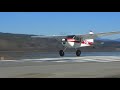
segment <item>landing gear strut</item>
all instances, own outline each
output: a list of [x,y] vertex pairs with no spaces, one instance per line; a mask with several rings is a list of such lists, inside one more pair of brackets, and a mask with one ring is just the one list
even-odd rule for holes
[[[64,51],[67,49],[65,48],[64,50],[60,50],[59,53],[60,56],[64,56]],[[81,55],[81,51],[79,50],[76,51],[76,56],[80,56]]]
[[65,51],[67,47],[65,47],[64,50],[60,50],[59,53],[60,56],[64,56],[64,51]]
[[80,56],[81,55],[81,51],[79,50],[77,50],[76,53],[77,56]]

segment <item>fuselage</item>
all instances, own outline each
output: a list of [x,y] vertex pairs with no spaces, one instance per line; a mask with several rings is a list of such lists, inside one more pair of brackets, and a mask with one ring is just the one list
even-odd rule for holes
[[75,36],[70,36],[72,37],[67,37],[64,39],[62,39],[62,45],[69,48],[77,48],[81,47],[92,46],[94,42],[94,40],[92,39],[87,39],[83,40],[79,38],[80,39],[76,39]]

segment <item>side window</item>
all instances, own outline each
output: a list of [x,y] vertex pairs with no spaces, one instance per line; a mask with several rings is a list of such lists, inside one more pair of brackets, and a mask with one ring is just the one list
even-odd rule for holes
[[75,35],[75,40],[80,40],[80,38],[76,36]]
[[81,38],[77,37],[76,36],[77,40],[81,40],[79,39]]
[[82,42],[82,38],[80,36],[80,42]]

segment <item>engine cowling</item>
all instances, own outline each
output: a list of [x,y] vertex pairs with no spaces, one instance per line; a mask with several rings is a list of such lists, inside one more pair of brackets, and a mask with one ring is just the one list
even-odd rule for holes
[[67,40],[68,39],[64,38],[62,40],[62,44],[66,44]]

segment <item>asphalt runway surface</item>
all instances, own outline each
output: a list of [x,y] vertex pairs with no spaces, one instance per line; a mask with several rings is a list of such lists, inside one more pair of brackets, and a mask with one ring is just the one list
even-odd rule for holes
[[0,78],[119,78],[120,76],[120,56],[84,56],[76,57],[78,56],[74,56],[72,57],[58,57],[34,59],[29,59],[11,60],[0,60]]

